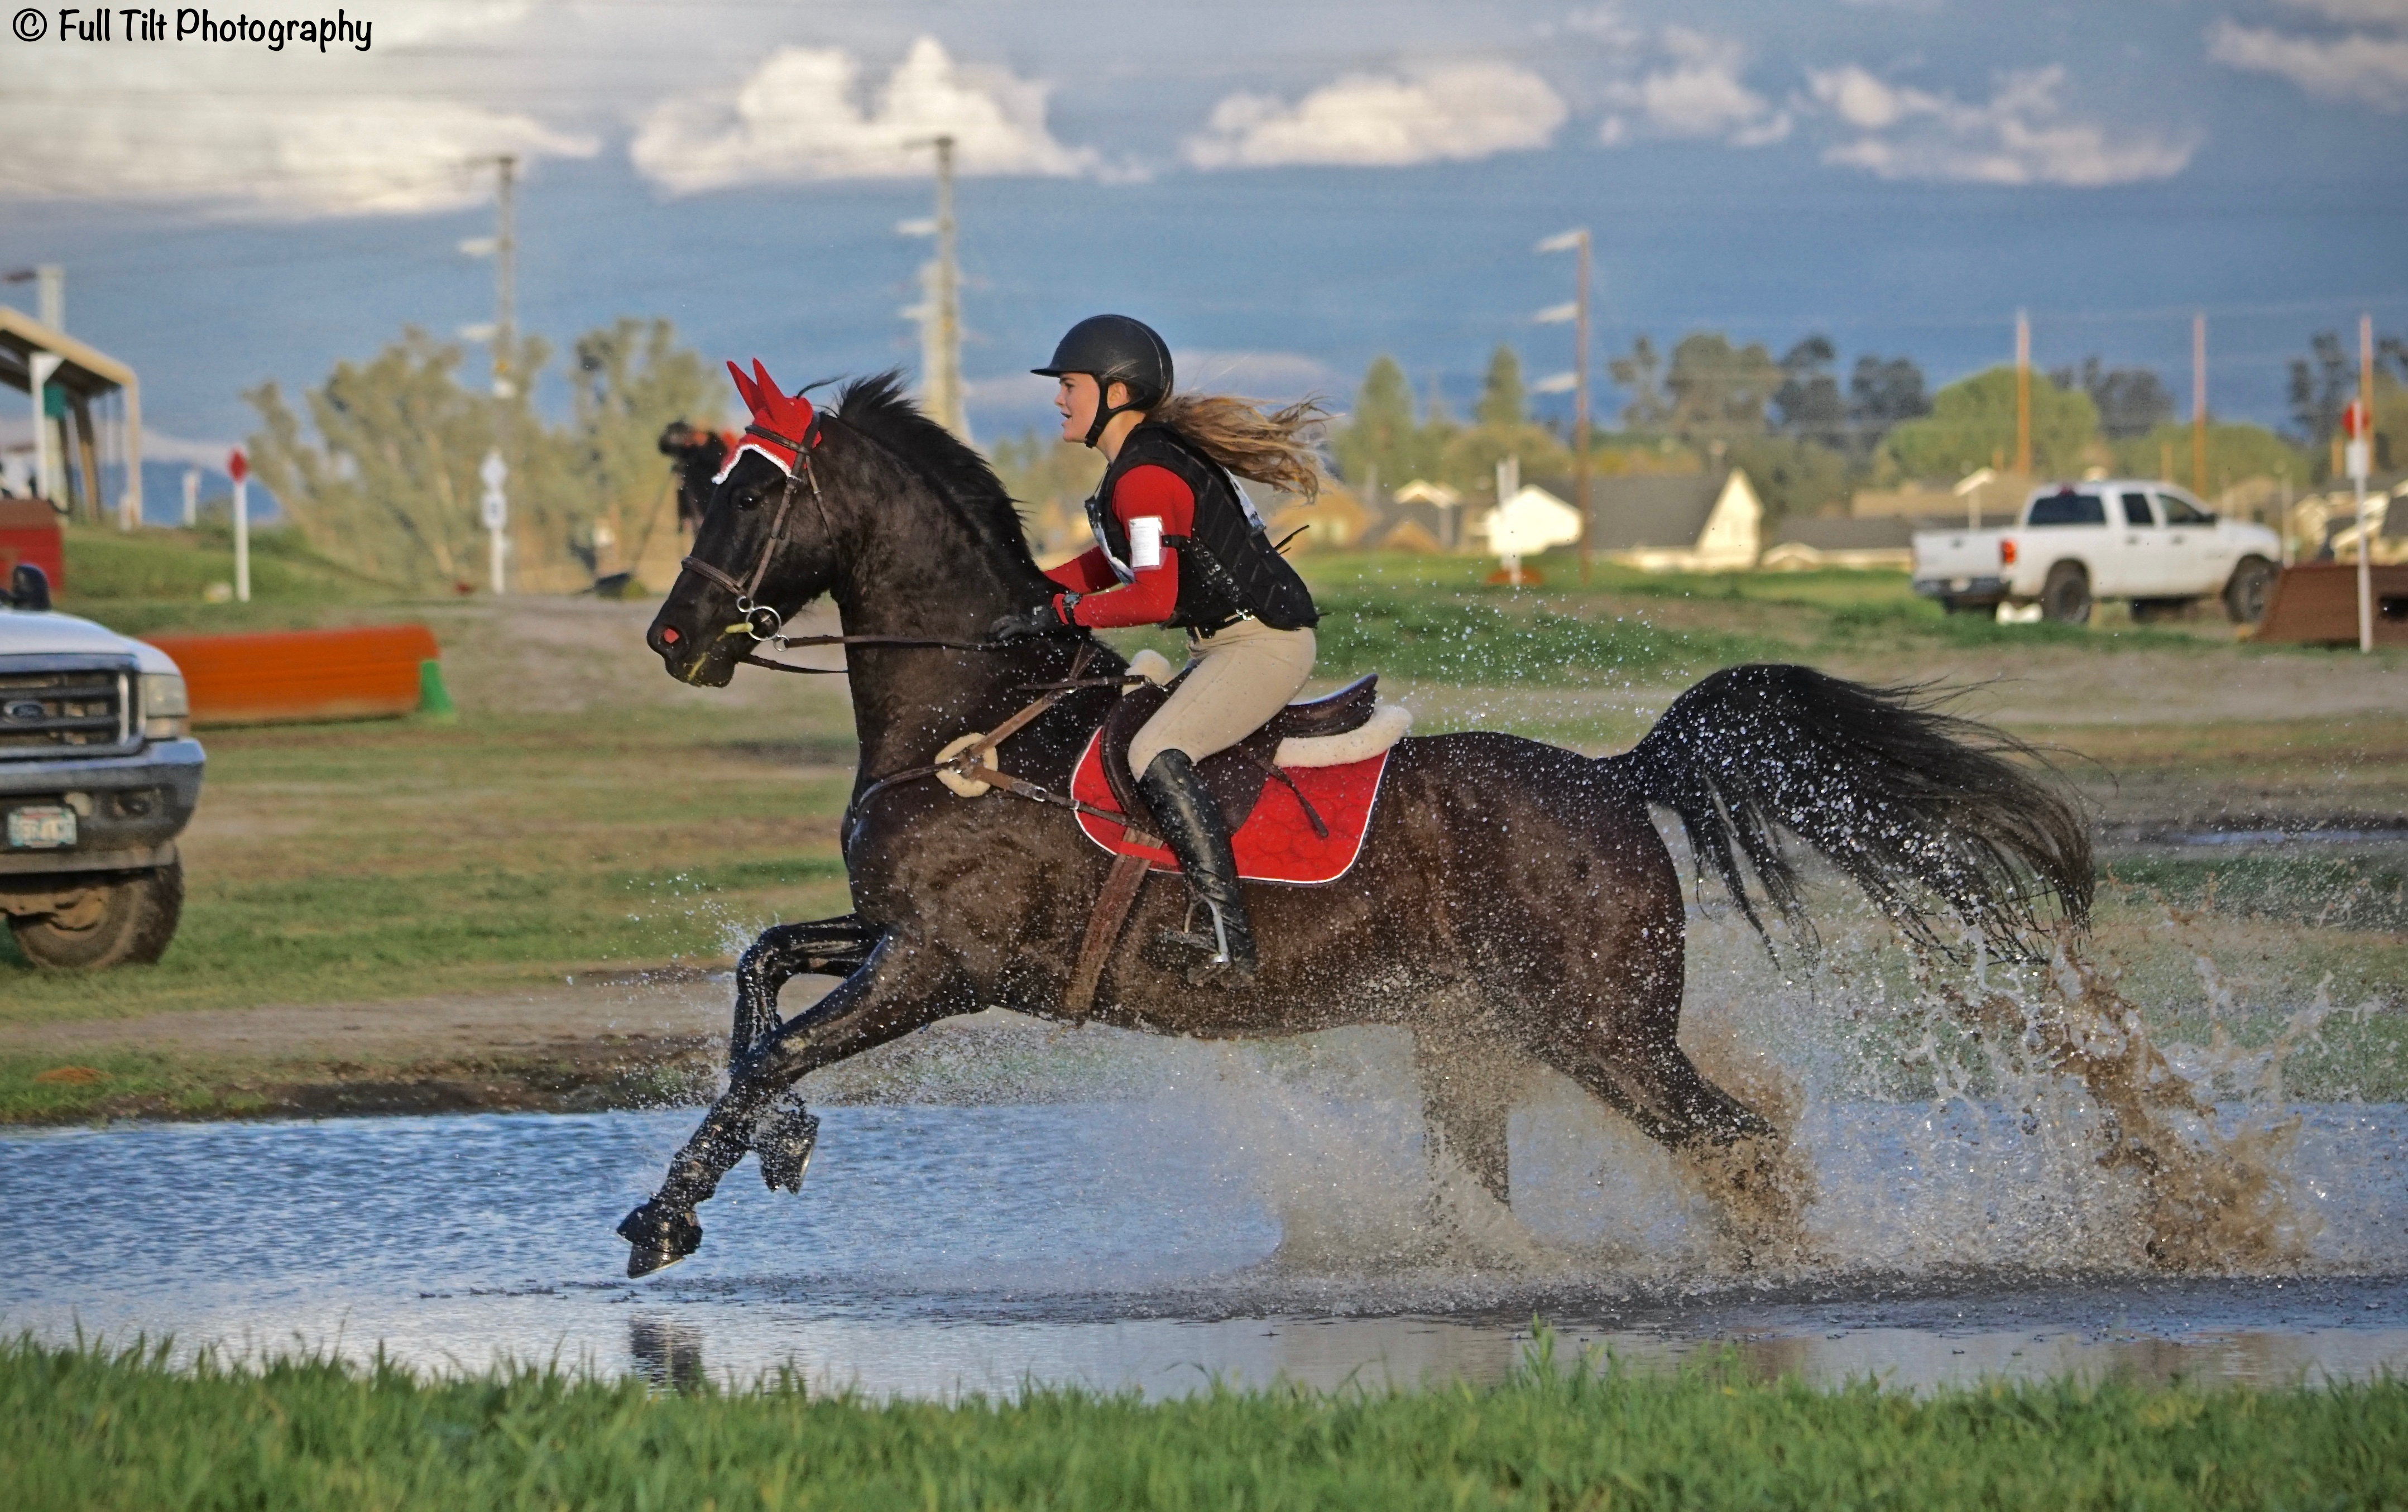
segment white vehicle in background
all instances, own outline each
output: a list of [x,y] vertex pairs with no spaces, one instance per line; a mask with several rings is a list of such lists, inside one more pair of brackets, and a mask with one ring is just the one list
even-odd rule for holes
[[2259,525],[2221,520],[2182,489],[2155,480],[2104,479],[2055,485],[2033,491],[2014,526],[1991,530],[1929,530],[1913,535],[1913,589],[1954,612],[2037,604],[2047,620],[2084,624],[2100,599],[2128,599],[2140,618],[2219,594],[2229,617],[2236,623],[2256,623],[2262,616],[2282,552],[2275,532]]
[[197,804],[206,757],[189,733],[189,703],[183,677],[165,653],[91,621],[50,610],[48,582],[37,568],[20,564],[0,597],[0,903],[20,950],[36,966],[74,969],[157,961],[173,937],[181,913],[182,874],[176,842]]

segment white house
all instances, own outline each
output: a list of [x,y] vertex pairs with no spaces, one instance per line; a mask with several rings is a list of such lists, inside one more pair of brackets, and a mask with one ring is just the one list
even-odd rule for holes
[[1581,538],[1581,522],[1578,511],[1567,503],[1532,484],[1515,491],[1503,505],[1488,511],[1471,525],[1472,534],[1487,540],[1492,553],[1516,563],[1521,557],[1537,555],[1553,547],[1574,544]]

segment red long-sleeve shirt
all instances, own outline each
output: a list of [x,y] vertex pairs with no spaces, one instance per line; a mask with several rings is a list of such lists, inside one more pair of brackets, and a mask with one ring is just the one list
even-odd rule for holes
[[1056,594],[1054,607],[1068,622],[1099,629],[1159,624],[1169,618],[1176,605],[1179,586],[1179,551],[1168,540],[1186,538],[1191,531],[1195,503],[1191,490],[1176,474],[1159,465],[1135,466],[1118,481],[1108,506],[1125,531],[1133,521],[1149,516],[1159,520],[1165,543],[1159,566],[1137,569],[1134,582],[1120,584],[1100,545],[1047,573],[1047,577],[1066,591],[1082,596],[1066,610],[1062,595]]

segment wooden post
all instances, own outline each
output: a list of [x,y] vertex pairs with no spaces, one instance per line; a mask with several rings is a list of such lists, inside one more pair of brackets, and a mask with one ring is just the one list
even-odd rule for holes
[[2359,329],[2361,356],[2359,393],[2362,420],[2357,444],[2359,449],[2353,469],[2356,495],[2356,532],[2358,543],[2357,586],[2360,652],[2370,655],[2373,649],[2373,604],[2372,589],[2372,549],[2366,506],[2367,487],[2376,432],[2374,408],[2373,351],[2371,313],[2362,313]]
[[2194,401],[2192,448],[2192,492],[2203,501],[2206,497],[2207,406],[2206,345],[2206,319],[2203,311],[2194,315],[2193,331]]
[[2027,313],[2019,310],[2016,319],[2016,471],[2028,480],[2033,473],[2031,437],[2029,326]]
[[1580,518],[1579,571],[1584,585],[1590,580],[1591,563],[1590,397],[1590,289],[1592,240],[1585,226],[1579,232],[1577,278],[1575,424],[1576,501]]

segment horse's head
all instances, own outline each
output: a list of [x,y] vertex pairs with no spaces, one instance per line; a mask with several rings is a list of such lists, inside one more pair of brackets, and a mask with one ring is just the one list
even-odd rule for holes
[[737,664],[792,615],[831,587],[837,564],[826,506],[811,461],[824,433],[808,397],[781,394],[756,359],[752,378],[727,364],[753,417],[716,480],[684,567],[648,632],[647,642],[679,680],[704,686],[725,686]]

